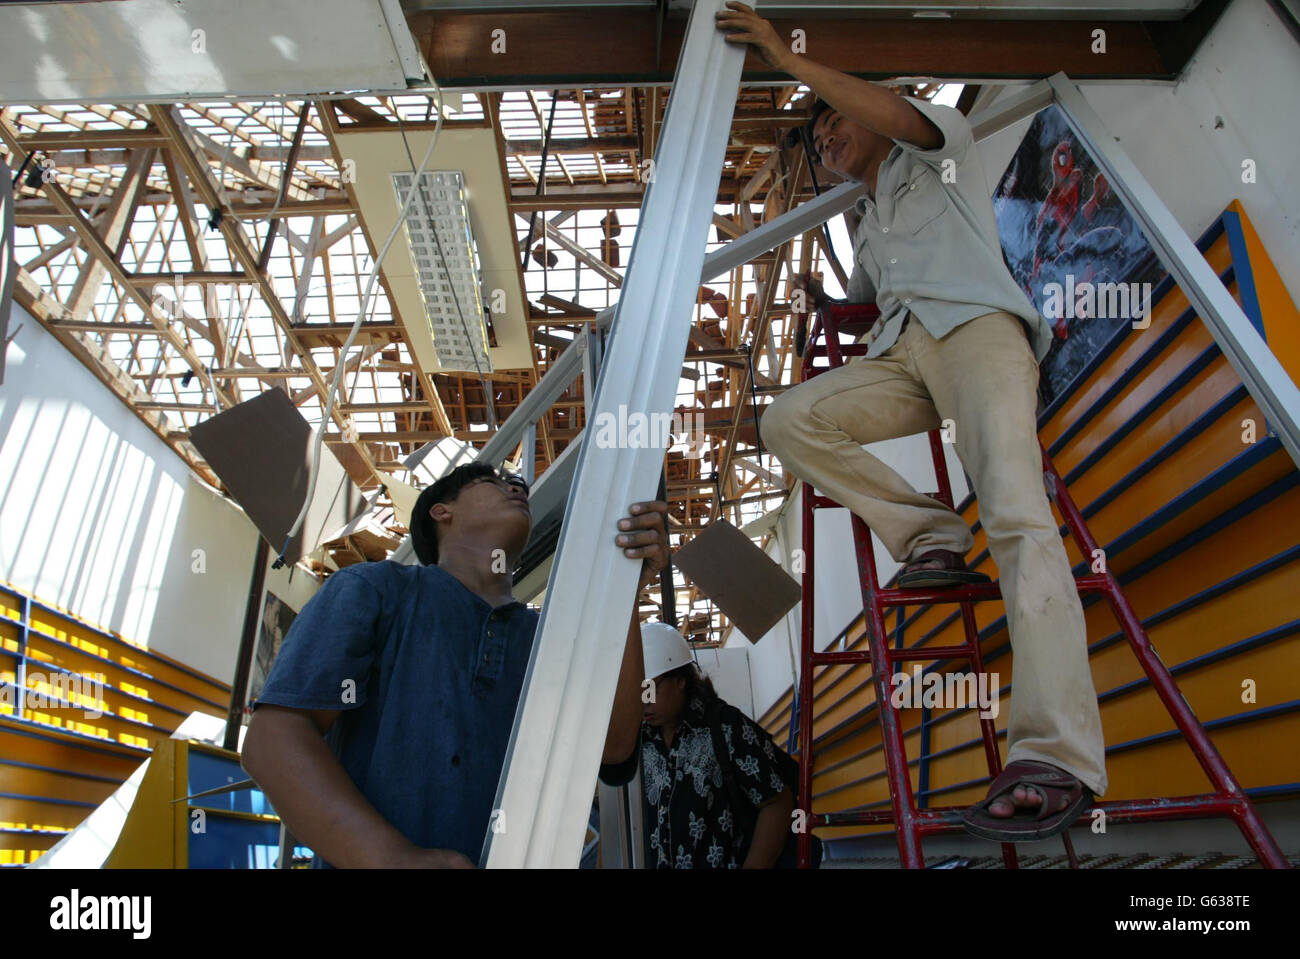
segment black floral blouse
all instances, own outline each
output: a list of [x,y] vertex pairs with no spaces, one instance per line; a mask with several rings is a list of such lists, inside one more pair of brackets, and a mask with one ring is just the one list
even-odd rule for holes
[[[642,724],[640,754],[645,802],[645,828],[647,835],[647,863],[650,868],[671,869],[739,868],[743,864],[750,837],[741,834],[740,823],[751,821],[755,813],[734,810],[715,753],[705,705],[698,697],[690,699],[669,749],[659,728]],[[734,707],[724,704],[719,717],[723,736],[731,755],[737,791],[755,808],[766,804],[787,788],[776,762],[776,749],[769,734]],[[601,766],[600,779],[610,785],[624,785],[635,777],[638,757],[635,751],[624,763]]]

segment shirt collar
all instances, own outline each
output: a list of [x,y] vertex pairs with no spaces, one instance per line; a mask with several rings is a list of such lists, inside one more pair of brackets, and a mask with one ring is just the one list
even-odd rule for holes
[[[877,191],[879,191],[882,176],[892,165],[896,158],[903,153],[903,148],[895,143],[877,171]],[[869,194],[865,193],[855,202],[855,209],[859,216],[864,215],[868,208],[876,205],[876,201],[871,198]]]
[[516,598],[508,603],[492,608],[489,603],[450,573],[435,564],[427,564],[424,569],[437,571],[434,575],[471,598],[473,602],[494,612],[501,613],[519,607],[526,608],[526,604]]

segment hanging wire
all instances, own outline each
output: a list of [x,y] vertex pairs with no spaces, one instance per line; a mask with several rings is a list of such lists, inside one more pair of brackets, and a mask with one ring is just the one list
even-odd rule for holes
[[[276,562],[277,567],[285,562],[284,556],[293,538],[301,530],[313,497],[318,478],[321,453],[326,427],[332,416],[335,399],[346,369],[346,358],[371,307],[372,294],[379,276],[380,268],[405,220],[416,193],[416,189],[410,189],[401,207],[393,226],[376,256],[363,291],[359,311],[340,351],[335,374],[327,392],[321,425],[315,436],[306,494],[299,513],[287,534],[284,545]],[[438,101],[437,118],[429,146],[419,164],[413,171],[418,182],[433,155],[442,127],[443,109],[441,88],[425,62],[425,74],[431,78]]]
[[[556,107],[558,90],[553,90],[551,96],[551,102],[547,125],[544,135],[539,176],[535,191],[535,196],[540,196],[544,193],[546,171]],[[527,268],[528,258],[531,254],[532,243],[539,211],[534,209],[530,216],[529,229],[523,257],[523,267]],[[543,278],[544,288],[548,293],[545,263],[543,260]],[[545,243],[545,230],[543,230],[543,243]]]

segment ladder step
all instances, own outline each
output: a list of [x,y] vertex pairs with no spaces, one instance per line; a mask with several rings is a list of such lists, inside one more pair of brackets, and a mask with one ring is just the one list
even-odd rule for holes
[[893,663],[912,661],[946,660],[962,658],[969,658],[972,654],[971,646],[963,644],[957,646],[935,647],[923,647],[888,651],[888,659]]
[[822,665],[839,665],[869,663],[871,658],[869,650],[853,650],[828,653],[814,653],[810,658],[811,664],[815,666]]
[[[1095,802],[1091,808],[1081,813],[1076,825],[1088,824],[1092,821],[1091,809],[1105,810],[1107,824],[1228,817],[1232,818],[1237,808],[1247,806],[1247,799],[1211,793],[1179,797]],[[809,820],[813,826],[895,825],[892,807],[877,809],[864,809],[822,813],[810,812]],[[918,833],[925,835],[964,831],[961,817],[966,807],[935,807],[916,811],[914,818]]]
[[881,606],[887,608],[915,605],[929,605],[941,603],[954,603],[1001,600],[1000,586],[995,582],[981,584],[942,587],[888,588],[878,590],[876,595]]
[[[900,662],[963,659],[968,658],[973,654],[970,645],[959,646],[927,647],[887,651],[887,658],[891,664]],[[831,652],[813,653],[810,658],[811,665],[840,665],[868,663],[872,660],[868,649]]]

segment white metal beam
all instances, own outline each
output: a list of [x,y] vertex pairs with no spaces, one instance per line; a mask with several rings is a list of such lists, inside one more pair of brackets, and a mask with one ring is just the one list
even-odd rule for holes
[[1035,114],[1052,103],[1054,96],[1052,89],[1046,80],[1040,80],[1010,95],[1000,97],[995,104],[970,116],[969,121],[974,139],[978,142],[1024,118]]
[[[709,254],[703,260],[700,283],[705,283],[734,269],[777,247],[782,243],[801,235],[823,223],[831,217],[849,210],[865,192],[865,184],[847,181],[742,235]],[[602,328],[606,327],[614,317],[618,304],[597,313],[596,322]]]
[[[640,563],[624,557],[615,543],[616,523],[633,501],[652,499],[662,470],[664,445],[606,447],[585,441],[568,501],[557,553],[496,800],[498,832],[488,831],[481,862],[489,867],[577,865],[612,705]],[[595,396],[595,423],[605,416],[671,414],[687,341],[746,48],[726,42],[714,20],[723,0],[697,0],[691,15],[656,158],[614,323],[616,333],[604,361]]]

